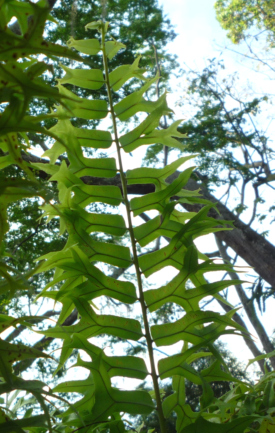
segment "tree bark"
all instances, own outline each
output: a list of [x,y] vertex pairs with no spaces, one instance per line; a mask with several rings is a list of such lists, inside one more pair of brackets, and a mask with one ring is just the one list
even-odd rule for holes
[[[216,205],[216,211],[214,208],[210,210],[209,215],[214,218],[232,221],[236,229],[229,231],[221,231],[216,234],[217,238],[226,243],[230,247],[252,267],[265,281],[269,283],[271,287],[274,287],[275,277],[275,247],[266,239],[242,221],[236,216],[224,205],[215,198],[206,188],[199,184],[191,178],[186,186],[186,189],[191,190],[201,189],[203,197],[209,200]],[[197,211],[203,206],[199,205],[188,205],[184,204],[184,208],[190,211],[193,210]]]

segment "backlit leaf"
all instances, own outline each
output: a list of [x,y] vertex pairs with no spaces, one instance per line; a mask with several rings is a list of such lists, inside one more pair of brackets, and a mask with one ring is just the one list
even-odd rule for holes
[[158,209],[161,213],[170,199],[170,198],[177,194],[187,182],[193,169],[192,167],[191,167],[180,174],[177,179],[160,191],[152,193],[147,194],[141,197],[136,197],[131,200],[131,209],[135,216],[147,210]]
[[70,334],[79,333],[85,338],[89,338],[104,334],[112,335],[123,339],[138,340],[143,335],[139,321],[132,319],[123,318],[118,316],[106,315],[97,315],[90,306],[87,301],[80,299],[72,298],[82,317],[79,322],[75,325],[64,327],[58,325],[45,331],[36,331],[50,337],[57,338],[67,339]]
[[158,107],[159,101],[148,101],[144,99],[142,95],[159,79],[156,77],[148,81],[138,90],[129,95],[120,101],[114,106],[114,110],[119,119],[123,121],[128,119],[138,112],[145,112],[150,113]]
[[[140,58],[141,57],[137,57],[132,65],[124,65],[120,66],[113,71],[109,74],[109,78],[110,84],[114,91],[119,90],[125,82],[134,77],[142,80],[146,80],[142,75],[147,71],[144,69],[140,69],[138,66]],[[125,45],[117,43],[117,45],[112,42],[107,42],[106,44],[107,52],[109,51],[112,56],[112,50],[115,54],[119,49],[124,47]],[[107,46],[111,43],[112,45]]]
[[[101,356],[98,356],[90,365],[94,380],[95,386],[95,403],[90,413],[83,417],[84,421],[88,424],[90,424],[107,421],[109,416],[117,412],[126,412],[134,415],[142,413],[149,414],[154,407],[152,400],[148,393],[144,391],[121,391],[115,388],[111,387],[111,382]],[[81,421],[73,414],[71,416],[64,419],[65,423],[76,426],[81,425]]]
[[136,169],[128,170],[126,174],[127,178],[127,182],[129,185],[136,184],[154,184],[156,187],[156,192],[166,187],[168,185],[164,181],[170,176],[174,174],[175,170],[179,168],[183,164],[187,161],[194,157],[192,154],[191,156],[183,157],[179,158],[175,161],[165,167],[161,169],[155,168],[141,167]]
[[[163,115],[168,114],[172,111],[167,107],[166,96],[165,94],[160,97],[159,104],[157,108],[149,114],[145,120],[141,124],[131,131],[121,136],[119,140],[120,140],[121,145],[125,152],[131,152],[137,148],[141,145],[146,144],[151,144],[146,142],[146,136],[152,132],[159,124],[160,119]],[[141,138],[141,141],[138,139]]]
[[0,339],[0,373],[8,383],[11,380],[12,364],[17,361],[26,359],[43,357],[46,358],[50,358],[50,356],[38,350],[31,347],[26,346],[22,344],[12,344]]
[[84,88],[94,90],[98,90],[103,86],[105,82],[102,71],[99,69],[75,69],[69,68],[65,65],[61,65],[66,74],[63,78],[59,79],[59,84],[70,84]]
[[[101,119],[106,117],[108,112],[107,102],[103,100],[92,100],[81,98],[77,96],[72,92],[63,86],[58,85],[59,91],[61,96],[68,98],[68,103],[66,100],[66,105],[60,106],[62,105],[56,106],[56,110],[53,116],[63,119],[68,119],[73,117],[77,117],[88,120],[93,119]],[[70,102],[69,97],[71,100]]]
[[[147,371],[146,365],[143,359],[138,357],[132,356],[107,356],[101,349],[94,345],[90,343],[82,336],[78,334],[74,334],[70,342],[66,344],[70,347],[81,349],[85,351],[91,358],[92,360],[101,354],[102,363],[103,363],[110,378],[117,376],[127,377],[140,379],[144,380],[148,374],[148,369]],[[78,364],[85,367],[89,369],[90,362],[82,361],[78,360]]]
[[187,341],[196,344],[200,343],[211,334],[213,327],[212,325],[208,325],[200,329],[199,329],[198,325],[214,322],[215,325],[220,323],[224,325],[239,329],[243,332],[246,332],[242,327],[225,315],[209,311],[195,311],[188,313],[182,318],[173,323],[169,323],[161,325],[153,325],[151,328],[153,338],[157,346],[173,344],[181,340]]
[[115,40],[111,41],[107,41],[105,44],[105,48],[107,57],[111,60],[117,53],[119,51],[126,48],[126,46],[122,43]]
[[72,37],[70,37],[70,38],[67,42],[68,47],[70,48],[74,48],[82,53],[89,55],[96,55],[101,50],[100,45],[100,43],[98,39],[92,39],[76,40]]

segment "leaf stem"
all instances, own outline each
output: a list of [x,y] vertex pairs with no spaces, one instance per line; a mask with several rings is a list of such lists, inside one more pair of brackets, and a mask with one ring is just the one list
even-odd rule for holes
[[108,65],[108,61],[105,48],[105,26],[102,22],[102,42],[103,60],[106,84],[113,127],[115,140],[119,164],[119,170],[121,179],[122,189],[127,216],[129,233],[132,247],[133,260],[136,272],[139,295],[139,300],[142,312],[145,331],[145,335],[150,363],[151,369],[151,374],[155,393],[156,407],[160,423],[161,433],[166,433],[166,423],[162,408],[162,405],[157,373],[155,363],[153,349],[153,341],[151,337],[146,305],[143,292],[143,288],[141,276],[141,271],[139,267],[138,256],[131,215],[130,203],[128,197],[126,180],[123,168],[121,149],[117,128],[116,118],[113,106],[112,93],[109,78]]

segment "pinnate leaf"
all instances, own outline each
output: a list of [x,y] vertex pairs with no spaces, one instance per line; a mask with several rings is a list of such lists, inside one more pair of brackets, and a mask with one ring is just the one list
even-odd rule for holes
[[156,101],[148,101],[143,98],[143,94],[157,81],[158,77],[156,77],[153,79],[148,81],[138,90],[127,96],[116,104],[114,107],[114,110],[118,118],[122,121],[124,121],[128,119],[138,112],[143,112],[150,113],[158,107],[160,100]]
[[30,432],[30,429],[37,429],[43,428],[45,431],[47,428],[47,423],[48,419],[46,415],[37,415],[35,416],[29,417],[13,420],[6,420],[3,424],[3,426],[1,422],[0,425],[1,433],[12,433],[14,432],[25,433],[26,429]]
[[157,192],[158,191],[163,189],[168,185],[164,182],[169,176],[173,175],[178,168],[187,161],[194,157],[193,155],[184,157],[179,158],[175,161],[165,167],[161,169],[155,168],[142,167],[130,170],[129,169],[126,174],[127,180],[128,185],[136,184],[154,184]]
[[[107,276],[95,266],[91,264],[86,255],[76,246],[70,249],[62,262],[59,262],[58,266],[64,271],[49,283],[42,292],[42,295],[48,296],[55,293],[53,299],[60,300],[73,294],[77,297],[82,298],[87,300],[91,300],[103,295],[111,297],[121,302],[132,304],[137,300],[136,291],[134,284],[127,281],[121,281]],[[50,287],[64,280],[66,281],[58,292],[44,292]],[[47,269],[55,264],[53,262],[44,265]]]
[[101,50],[100,43],[98,39],[92,39],[76,40],[72,37],[70,37],[70,38],[67,42],[68,47],[70,48],[74,48],[78,51],[85,54],[90,55],[96,55]]
[[58,325],[45,331],[36,331],[50,337],[66,339],[73,333],[80,333],[84,338],[89,338],[104,334],[112,335],[123,339],[138,340],[142,337],[142,332],[140,324],[137,320],[124,318],[118,316],[106,315],[97,315],[90,306],[88,302],[82,299],[71,298],[73,301],[81,315],[82,316],[80,320],[77,324],[65,327]]
[[202,417],[198,417],[194,424],[192,424],[184,428],[180,433],[202,433],[200,432],[209,433],[243,433],[247,427],[253,423],[253,421],[257,420],[258,416],[254,416],[250,416],[240,417],[232,421],[225,424],[219,424],[208,421]]
[[159,104],[155,110],[151,112],[143,122],[138,126],[131,131],[121,136],[119,140],[120,140],[121,145],[125,152],[131,152],[140,146],[146,144],[150,144],[150,139],[148,139],[149,143],[146,143],[146,139],[147,135],[154,131],[156,127],[158,127],[160,119],[163,115],[168,114],[172,111],[167,107],[166,96],[165,94],[160,97]]
[[187,182],[193,169],[192,167],[183,172],[169,185],[160,191],[152,193],[146,194],[145,196],[133,198],[131,201],[131,209],[136,217],[137,216],[144,211],[149,210],[155,209],[163,212],[165,208],[165,205],[169,202],[170,198],[176,195],[183,187]]
[[111,60],[117,53],[119,51],[126,48],[126,46],[122,43],[115,40],[111,41],[107,41],[105,44],[105,49],[107,57]]
[[[144,69],[140,69],[138,66],[140,58],[139,56],[132,65],[124,65],[120,66],[110,73],[109,76],[110,85],[113,89],[115,91],[119,90],[125,82],[134,77],[142,80],[146,80],[142,75],[147,71]],[[125,45],[121,44],[114,44],[114,42],[106,42],[107,53],[109,48],[109,55],[115,53]],[[111,43],[112,45],[107,46]]]
[[[143,359],[138,357],[132,356],[108,356],[98,347],[90,343],[82,336],[78,334],[74,334],[71,339],[71,341],[65,344],[64,347],[71,347],[81,349],[85,351],[91,358],[93,361],[96,357],[101,356],[102,362],[107,371],[110,378],[117,376],[127,377],[140,379],[144,380],[148,374],[148,371],[145,363]],[[90,362],[83,361],[78,360],[78,365],[84,366],[89,369]]]
[[65,65],[61,65],[63,70],[66,72],[65,76],[59,80],[59,84],[70,84],[84,88],[92,90],[98,90],[103,86],[105,82],[102,71],[99,69],[75,69],[69,68]]
[[[166,129],[154,129],[152,132],[142,135],[138,138],[130,143],[126,145],[123,144],[124,140],[122,138],[122,146],[125,151],[129,152],[143,145],[157,144],[162,144],[168,147],[175,148],[180,149],[178,150],[184,151],[184,146],[177,140],[172,137],[184,138],[184,134],[179,133],[177,130],[178,125],[183,121],[181,120],[174,122],[171,126]],[[157,111],[158,109],[154,110]]]
[[[50,129],[50,131],[54,132],[57,136],[61,136],[63,140],[67,143],[68,147],[63,149],[63,153],[66,150],[71,150],[72,142],[73,140],[74,147],[78,147],[78,151],[80,151],[81,147],[85,147],[100,148],[104,149],[109,148],[112,144],[112,139],[111,135],[109,131],[104,131],[92,129],[77,128],[73,126],[69,120],[59,120],[55,126]],[[45,152],[43,156],[49,156],[50,158],[52,148]],[[51,163],[55,162],[60,153],[53,161],[51,158]]]
[[166,398],[163,402],[163,409],[164,415],[167,419],[172,411],[175,411],[177,414],[176,428],[178,432],[182,431],[183,427],[193,422],[198,417],[197,413],[192,411],[189,405],[185,404],[185,400],[186,396],[185,391],[185,378],[178,376],[174,376],[172,382],[174,393]]
[[[133,415],[140,414],[148,414],[155,408],[148,392],[142,391],[121,391],[111,386],[111,382],[101,357],[99,355],[90,365],[94,380],[95,386],[95,402],[90,413],[83,417],[85,423],[89,423],[90,424],[107,421],[109,416],[114,414],[117,412],[126,412]],[[76,426],[81,425],[75,414],[72,414],[71,417],[66,417],[64,420],[65,423]]]
[[63,97],[67,97],[68,99],[65,106],[60,105],[56,106],[56,110],[52,116],[62,119],[68,119],[73,117],[77,117],[88,120],[95,119],[101,119],[106,117],[108,112],[107,102],[103,100],[92,100],[81,98],[77,96],[72,92],[63,86],[58,84],[59,94]]
[[31,347],[26,346],[22,344],[12,344],[0,339],[0,373],[4,378],[8,382],[12,381],[12,364],[17,361],[26,359],[35,358],[39,358],[43,357],[46,358],[50,358],[50,356],[38,350]]
[[183,307],[186,312],[191,311],[198,310],[200,300],[207,296],[212,296],[224,289],[232,285],[237,284],[237,280],[228,280],[210,283],[186,290],[186,283],[190,275],[187,270],[183,270],[168,284],[158,289],[146,291],[144,295],[146,303],[150,311],[154,311],[166,303],[173,302]]
[[204,338],[207,338],[215,328],[212,324],[199,329],[199,325],[214,322],[213,325],[220,324],[241,330],[242,332],[246,332],[246,330],[228,317],[227,315],[221,315],[217,313],[209,311],[200,311],[189,312],[182,318],[175,322],[161,325],[153,325],[151,328],[153,338],[157,346],[173,344],[181,340],[187,341],[194,344],[200,344]]

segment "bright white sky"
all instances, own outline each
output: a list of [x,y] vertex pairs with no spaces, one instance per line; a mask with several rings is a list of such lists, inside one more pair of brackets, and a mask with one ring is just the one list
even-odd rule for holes
[[[168,49],[179,56],[179,63],[182,68],[186,63],[191,69],[200,70],[204,68],[207,64],[207,59],[220,56],[222,48],[226,46],[230,47],[230,43],[224,31],[216,19],[214,7],[215,0],[159,0],[159,4],[163,6],[164,13],[175,27],[175,30],[178,35],[175,41],[169,45]],[[225,61],[226,71],[229,74],[237,70],[243,78],[242,81],[246,85],[247,80],[251,80],[258,91],[264,91],[270,85],[270,81],[260,74],[251,70],[245,62],[241,62],[241,59],[228,50],[224,50],[222,57]],[[241,338],[233,337],[226,337],[230,350],[239,358],[245,361],[249,358],[252,358],[251,353],[246,347]],[[260,317],[266,327],[267,331],[271,334],[274,329],[273,313],[274,307],[274,302],[270,300],[267,304],[267,310],[264,317]],[[170,98],[170,107],[174,109],[171,102],[176,102],[179,95],[178,90],[181,83],[173,78],[171,85],[174,91]],[[184,115],[184,106],[181,113],[175,110],[177,115],[181,117]],[[238,50],[238,46],[233,48]],[[234,291],[234,287],[230,290]]]
[[[207,59],[218,58],[222,58],[225,60],[226,72],[229,74],[238,71],[243,79],[243,82],[250,79],[255,87],[257,84],[257,90],[270,92],[270,80],[257,72],[253,72],[247,62],[243,61],[241,57],[224,48],[227,47],[238,51],[240,47],[232,45],[226,36],[226,32],[221,27],[215,16],[215,12],[214,8],[215,0],[159,0],[159,4],[162,5],[164,13],[170,20],[178,36],[168,47],[171,51],[179,56],[179,61],[181,66],[187,65],[189,68],[197,70],[201,69],[207,65]],[[221,50],[223,53],[221,57]],[[261,78],[259,82],[259,75]]]
[[205,65],[205,59],[217,56],[217,51],[213,49],[213,41],[214,39],[221,44],[226,39],[225,33],[221,28],[215,17],[213,6],[215,2],[214,0],[159,0],[159,4],[163,6],[164,13],[168,16],[171,22],[175,27],[178,37],[170,46],[171,51],[177,53],[182,62],[186,63],[192,67],[201,67]]
[[[220,56],[221,48],[226,45],[230,45],[225,32],[216,21],[214,7],[215,0],[159,0],[159,4],[163,6],[164,13],[169,17],[173,25],[178,36],[175,41],[168,46],[168,49],[179,56],[179,61],[181,68],[186,64],[191,68],[197,70],[203,69],[207,64],[207,59]],[[247,78],[254,82],[257,75],[257,83],[259,90],[266,88],[264,80],[259,81],[259,74],[255,75],[247,66],[240,64],[240,60],[232,53],[226,50],[222,57],[225,61],[226,71],[229,74],[237,70],[245,77],[243,82],[246,82]],[[242,338],[232,337],[226,337],[230,350],[239,358],[246,362],[248,358],[252,358],[251,354],[244,344]],[[169,97],[169,105],[174,109],[178,98],[180,97],[179,88],[183,83],[183,79],[172,79],[171,86],[174,91]],[[267,302],[267,309],[263,322],[270,334],[273,330],[273,309],[274,302]],[[184,113],[184,106],[183,109],[175,109],[176,118],[188,117],[188,113]],[[216,249],[213,242],[211,246],[202,249],[210,251]],[[132,164],[133,158],[129,157],[126,162],[125,167],[129,168],[127,164]],[[164,279],[167,279],[167,270]],[[239,302],[235,297],[235,303]],[[234,291],[234,287],[230,290]]]

